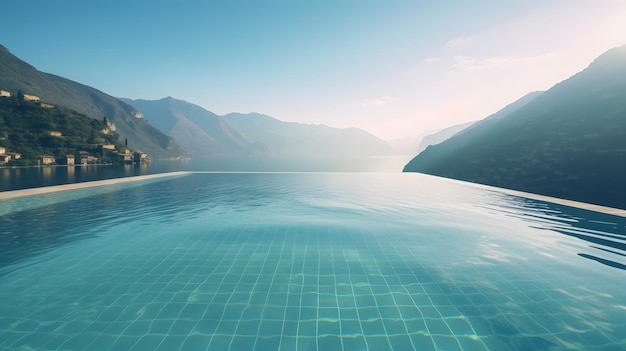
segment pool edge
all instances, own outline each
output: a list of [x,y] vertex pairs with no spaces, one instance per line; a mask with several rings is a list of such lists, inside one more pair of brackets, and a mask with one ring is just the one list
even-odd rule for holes
[[180,176],[190,174],[190,172],[182,171],[177,171],[175,172],[170,172],[136,176],[125,177],[75,183],[42,187],[16,190],[0,192],[0,200],[10,199],[15,198],[34,195],[38,195],[76,189],[80,189],[98,186],[124,183],[129,182],[168,177]]
[[448,181],[460,183],[485,190],[496,191],[510,195],[515,196],[567,206],[606,214],[623,217],[626,217],[626,210],[622,209],[599,205],[577,201],[547,196],[504,188],[472,182],[449,178],[417,172],[412,173],[444,179]]

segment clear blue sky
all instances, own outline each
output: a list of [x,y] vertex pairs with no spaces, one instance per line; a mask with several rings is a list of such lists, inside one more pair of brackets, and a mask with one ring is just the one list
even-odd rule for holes
[[270,1],[266,0],[244,1],[124,0],[93,1],[77,0],[35,0],[31,1],[2,1],[0,8],[0,42],[19,57],[45,72],[56,74],[91,86],[117,97],[155,99],[170,96],[192,102],[218,114],[233,112],[260,112],[283,120],[343,127],[357,126],[385,139],[417,135],[425,131],[485,117],[530,91],[546,89],[581,70],[603,51],[626,43],[626,0],[429,1],[311,0]]

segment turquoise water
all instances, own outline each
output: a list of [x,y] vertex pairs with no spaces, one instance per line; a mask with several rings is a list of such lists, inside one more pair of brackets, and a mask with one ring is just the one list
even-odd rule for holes
[[20,198],[0,201],[0,350],[465,350],[626,350],[626,219],[508,195],[420,174],[298,174],[200,174],[113,186]]

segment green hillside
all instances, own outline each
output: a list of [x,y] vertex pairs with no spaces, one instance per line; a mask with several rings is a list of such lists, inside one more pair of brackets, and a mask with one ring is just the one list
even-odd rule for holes
[[129,147],[148,153],[152,158],[175,158],[188,155],[187,153],[177,142],[154,127],[139,114],[135,108],[117,99],[94,88],[51,74],[39,71],[34,67],[15,56],[5,47],[0,44],[0,89],[10,92],[13,97],[20,90],[27,94],[38,96],[43,101],[59,106],[63,106],[95,119],[99,119],[105,116],[116,124],[118,133],[124,138],[128,139]]
[[429,147],[406,165],[405,171],[419,172],[518,190],[615,207],[626,208],[626,82],[626,45],[609,51],[598,58],[586,69],[536,97],[531,101],[500,118],[487,118],[441,144]]
[[[21,159],[12,160],[6,165],[32,165],[37,164],[38,158],[43,155],[53,156],[59,160],[67,155],[75,155],[82,151],[97,157],[99,163],[119,163],[124,161],[117,154],[127,148],[116,133],[107,128],[104,118],[100,120],[91,118],[63,107],[44,107],[35,102],[21,101],[14,97],[0,97],[0,147],[5,148],[7,152],[13,152],[21,154]],[[101,145],[113,145],[115,150],[103,149]]]

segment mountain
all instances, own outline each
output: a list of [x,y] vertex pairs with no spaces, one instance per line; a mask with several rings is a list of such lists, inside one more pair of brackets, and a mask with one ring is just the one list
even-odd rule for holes
[[487,118],[440,144],[428,147],[405,166],[404,171],[424,173],[551,196],[621,208],[626,208],[626,180],[626,74],[626,45],[609,51],[596,59],[584,70],[544,92],[532,95],[523,104],[510,106]]
[[246,114],[232,113],[224,116],[220,116],[188,102],[169,97],[158,100],[141,100],[121,99],[143,113],[146,119],[160,130],[178,140],[195,157],[248,157],[255,156],[289,158],[304,158],[308,157],[325,158],[376,156],[391,154],[391,146],[384,141],[360,129],[354,128],[341,129],[320,125],[284,122],[272,117],[255,113]]
[[358,128],[349,128],[341,129],[320,125],[306,124],[281,121],[272,117],[255,113],[246,114],[232,113],[222,117],[250,141],[266,145],[274,156],[287,157],[329,157],[333,158],[379,156],[392,154],[392,148],[388,143]]
[[464,123],[451,126],[443,129],[427,131],[415,137],[403,137],[387,141],[392,147],[395,154],[402,155],[413,155],[418,154],[428,146],[437,144],[449,138],[464,129],[476,122],[474,121]]
[[0,44],[0,89],[10,92],[15,97],[20,90],[25,94],[37,96],[44,102],[65,107],[95,119],[101,119],[105,116],[114,123],[120,137],[128,139],[128,146],[134,149],[143,151],[154,158],[173,158],[186,155],[186,151],[174,140],[161,132],[141,117],[137,110],[131,106],[113,97],[93,88],[52,74],[41,72],[34,67],[15,56],[6,48]]
[[414,155],[420,152],[420,144],[423,138],[427,136],[436,132],[435,130],[431,130],[422,133],[416,136],[407,136],[399,138],[392,139],[387,141],[392,147],[395,154],[400,155]]
[[[424,150],[429,146],[438,144],[461,132],[469,128],[477,122],[475,121],[471,121],[465,123],[457,124],[440,130],[427,132],[417,137],[408,137],[392,140],[390,143],[396,153],[403,154],[418,154]],[[543,92],[533,92],[526,95],[513,103],[510,104],[501,110],[487,117],[489,119],[495,119],[502,118],[518,108],[524,105]]]
[[477,122],[475,121],[471,121],[465,123],[454,125],[443,129],[423,137],[418,147],[418,153],[424,150],[429,146],[438,144],[446,140]]
[[228,157],[248,155],[263,154],[264,148],[249,141],[221,117],[198,106],[185,101],[168,97],[158,100],[134,100],[121,98],[121,100],[141,111],[147,120],[161,131],[179,141],[184,148],[190,151],[192,157],[196,158],[211,157]]

